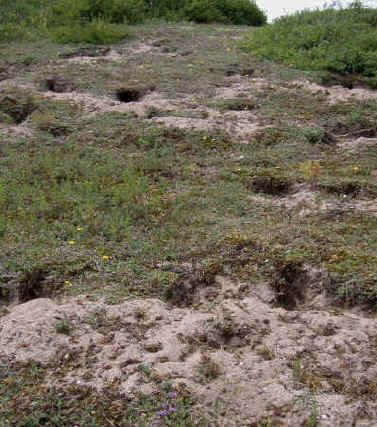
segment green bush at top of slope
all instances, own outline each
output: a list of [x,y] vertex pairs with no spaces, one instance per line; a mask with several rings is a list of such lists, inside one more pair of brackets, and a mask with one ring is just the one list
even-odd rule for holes
[[116,25],[141,23],[152,18],[159,18],[176,21],[183,20],[202,23],[217,22],[232,24],[260,26],[266,23],[266,17],[253,0],[156,0],[152,2],[148,0],[0,0],[0,41],[23,40],[29,40],[48,37],[61,42],[79,42],[100,43],[115,42],[128,34]]
[[267,20],[266,16],[253,0],[181,0],[183,8],[181,13],[183,18],[191,21],[200,23],[219,22],[230,24],[243,25],[260,26],[265,24]]
[[267,22],[267,18],[263,11],[258,7],[254,0],[157,0],[152,2],[145,0],[147,2],[152,4],[149,16],[175,20],[187,20],[199,23],[209,23],[218,22],[230,24],[258,26],[263,25]]
[[377,77],[377,8],[365,8],[357,2],[347,8],[338,10],[332,8],[314,11],[304,11],[278,19],[272,24],[253,32],[241,44],[249,52],[269,59],[276,60],[307,70],[324,70],[339,73],[344,75],[356,73],[368,77]]
[[61,43],[93,43],[97,44],[117,42],[130,34],[122,24],[142,22],[147,9],[143,0],[5,0],[0,0],[0,41],[25,40],[33,40],[50,38]]

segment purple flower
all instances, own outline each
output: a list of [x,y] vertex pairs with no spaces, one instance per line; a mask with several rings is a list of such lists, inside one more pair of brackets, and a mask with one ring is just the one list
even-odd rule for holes
[[171,395],[171,399],[174,400],[177,398],[177,392],[173,392]]
[[161,410],[163,411],[158,411],[158,415],[163,416],[169,415],[167,414],[169,413],[165,410]]
[[175,410],[175,408],[171,407],[169,408],[169,412],[174,412]]

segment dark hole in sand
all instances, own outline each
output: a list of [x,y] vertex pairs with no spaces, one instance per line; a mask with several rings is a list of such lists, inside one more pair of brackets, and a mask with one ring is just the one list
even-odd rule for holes
[[54,77],[50,77],[45,80],[45,87],[50,91],[57,93],[71,92],[73,89],[73,83],[67,80],[60,78]]
[[253,191],[257,193],[262,193],[272,195],[283,195],[289,193],[292,187],[291,183],[283,178],[272,177],[266,176],[258,176],[253,178],[249,186],[250,186]]
[[0,111],[6,114],[12,118],[17,125],[25,121],[28,117],[34,110],[36,106],[31,99],[27,98],[28,99],[18,99],[14,96],[7,95],[0,100]]
[[126,88],[121,88],[117,90],[116,95],[117,100],[124,103],[135,102],[139,101],[142,97],[143,95],[142,91],[138,89]]
[[352,197],[356,197],[362,191],[362,187],[359,183],[347,182],[349,183],[329,184],[324,184],[320,185],[320,188],[328,193],[332,194],[343,195],[347,195]]
[[293,263],[289,263],[277,267],[277,276],[275,279],[274,287],[276,290],[276,305],[287,310],[296,310],[300,304],[302,304],[305,299],[305,286],[308,281],[307,275],[301,266],[296,265]]

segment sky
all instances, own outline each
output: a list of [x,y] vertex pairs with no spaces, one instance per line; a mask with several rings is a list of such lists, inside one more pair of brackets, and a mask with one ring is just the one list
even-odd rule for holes
[[[285,0],[281,1],[277,0],[256,0],[256,4],[263,10],[267,13],[268,19],[270,23],[274,18],[290,13],[307,8],[314,9],[318,7],[322,8],[326,3],[331,5],[332,1],[330,0],[326,1],[322,0]],[[373,7],[377,7],[377,0],[367,0],[362,3]],[[345,5],[351,2],[351,0],[341,1],[342,4]]]

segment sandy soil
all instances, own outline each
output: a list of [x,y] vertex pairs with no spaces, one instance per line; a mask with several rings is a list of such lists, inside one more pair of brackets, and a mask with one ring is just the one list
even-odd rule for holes
[[[267,415],[277,425],[302,426],[310,414],[314,397],[319,414],[319,426],[372,426],[371,418],[377,409],[375,397],[377,320],[353,313],[331,314],[328,307],[322,272],[312,272],[301,285],[311,297],[296,310],[287,310],[275,304],[276,296],[267,284],[254,285],[237,282],[218,276],[213,286],[199,289],[195,297],[195,308],[174,308],[157,299],[131,300],[119,305],[108,306],[102,301],[92,302],[84,297],[68,298],[60,303],[47,299],[36,299],[14,307],[0,321],[0,357],[2,361],[21,361],[56,362],[67,365],[63,378],[51,376],[48,382],[59,386],[70,383],[91,385],[99,389],[115,381],[119,383],[119,391],[129,394],[141,391],[152,394],[154,387],[153,381],[140,385],[141,366],[147,364],[158,377],[171,379],[177,388],[187,387],[209,410],[216,401],[221,403],[225,425],[234,426],[249,425]],[[219,373],[208,382],[202,380],[200,370],[204,359],[214,364]],[[71,336],[58,334],[55,327],[57,320],[66,318],[74,328]],[[313,387],[312,395],[307,393],[305,385]],[[208,311],[209,303],[216,307]]]

